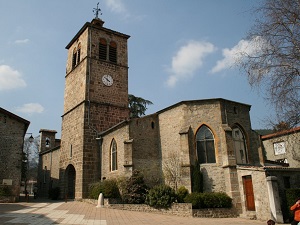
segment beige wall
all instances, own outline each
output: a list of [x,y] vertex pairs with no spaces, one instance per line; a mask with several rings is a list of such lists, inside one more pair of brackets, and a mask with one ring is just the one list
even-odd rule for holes
[[[288,162],[290,167],[292,167],[299,168],[300,166],[300,132],[295,132],[297,133],[291,133],[286,135],[282,135],[278,137],[268,138],[270,139],[265,139],[262,141],[264,149],[264,152],[267,160],[271,160],[274,161],[282,159],[287,159],[287,163]],[[282,154],[275,155],[274,147],[274,143],[278,143],[279,142],[284,142],[286,152]]]

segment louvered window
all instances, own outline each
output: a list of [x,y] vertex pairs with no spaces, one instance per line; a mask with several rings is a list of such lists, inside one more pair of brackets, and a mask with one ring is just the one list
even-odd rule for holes
[[99,58],[102,60],[106,60],[107,58],[107,43],[105,39],[100,39],[99,48]]
[[109,61],[116,63],[117,61],[117,46],[115,42],[110,42],[109,49]]

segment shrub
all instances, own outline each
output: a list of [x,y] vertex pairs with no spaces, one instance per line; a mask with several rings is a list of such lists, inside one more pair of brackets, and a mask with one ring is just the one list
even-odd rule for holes
[[11,196],[12,195],[11,190],[9,187],[10,186],[4,185],[0,185],[0,196]]
[[174,189],[173,189],[167,185],[157,185],[151,189],[147,195],[146,200],[146,204],[156,208],[168,208],[170,207],[172,203],[176,201],[176,195]]
[[232,199],[225,193],[191,193],[186,196],[184,200],[187,203],[192,203],[192,207],[195,209],[204,208],[230,208],[232,205]]
[[53,200],[57,200],[59,198],[60,194],[60,188],[58,187],[54,187],[56,188],[51,188],[49,191],[49,198]]
[[145,202],[147,191],[147,187],[144,181],[144,177],[142,173],[141,174],[138,170],[134,170],[131,177],[128,179],[126,183],[124,188],[122,188],[122,198],[125,203],[134,204],[141,204]]
[[187,189],[183,186],[179,188],[176,192],[177,197],[177,201],[180,203],[183,203],[184,202],[184,198],[188,195],[189,191],[188,193],[188,189]]
[[192,192],[203,192],[203,175],[201,171],[200,172],[200,167],[198,162],[196,162],[196,164],[192,166]]
[[184,198],[184,202],[189,203],[191,203],[193,208],[196,209],[204,208],[203,207],[203,202],[202,193],[195,192],[190,194],[189,194]]
[[93,199],[98,199],[100,193],[102,193],[105,199],[106,198],[120,198],[120,193],[117,184],[116,180],[110,179],[112,180],[106,180],[92,184],[90,187],[89,192],[89,197]]

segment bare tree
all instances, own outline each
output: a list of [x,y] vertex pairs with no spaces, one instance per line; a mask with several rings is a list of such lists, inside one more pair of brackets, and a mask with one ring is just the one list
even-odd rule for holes
[[167,159],[164,161],[163,166],[164,175],[165,179],[165,182],[176,191],[178,187],[178,185],[181,179],[181,164],[180,160],[176,154],[174,153],[170,153]]
[[255,11],[257,14],[257,19],[247,38],[251,44],[251,49],[242,53],[243,57],[240,58],[239,65],[241,69],[247,73],[250,85],[261,88],[266,94],[266,98],[274,107],[276,111],[277,121],[273,125],[281,121],[283,121],[293,127],[299,125],[300,121],[300,98],[299,94],[300,86],[300,12],[300,1],[296,0],[264,0],[262,4],[258,6]]
[[39,147],[39,137],[40,136],[36,137],[32,140],[29,138],[25,138],[24,141],[23,151],[22,166],[22,180],[24,181],[25,187],[25,191],[27,191],[27,182],[31,179],[35,180],[37,179],[38,159],[39,155],[38,151]]

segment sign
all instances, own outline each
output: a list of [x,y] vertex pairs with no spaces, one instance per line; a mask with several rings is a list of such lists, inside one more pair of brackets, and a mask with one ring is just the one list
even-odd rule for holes
[[279,142],[272,144],[274,145],[274,149],[275,155],[278,155],[286,153],[285,144],[284,142]]

